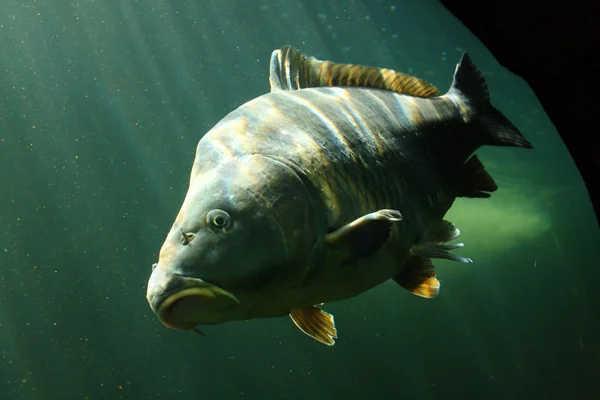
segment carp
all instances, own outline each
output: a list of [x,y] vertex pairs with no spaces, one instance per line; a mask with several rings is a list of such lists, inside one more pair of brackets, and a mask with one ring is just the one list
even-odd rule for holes
[[271,91],[246,103],[224,117],[198,143],[186,197],[159,254],[147,286],[147,302],[163,324],[173,329],[199,331],[197,325],[289,315],[300,330],[325,345],[333,345],[337,335],[333,316],[320,308],[322,304],[352,298],[391,279],[409,292],[428,299],[436,296],[441,286],[431,259],[441,258],[466,263],[472,260],[452,253],[463,244],[451,242],[461,234],[454,225],[443,218],[457,197],[486,198],[498,188],[474,152],[483,145],[533,148],[514,125],[490,103],[487,83],[466,52],[456,67],[450,89],[443,96],[436,87],[421,79],[388,69],[323,61],[308,56],[288,45],[272,53],[269,79]]

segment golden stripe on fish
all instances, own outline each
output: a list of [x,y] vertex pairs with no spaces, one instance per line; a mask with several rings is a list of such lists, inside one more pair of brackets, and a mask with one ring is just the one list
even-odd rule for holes
[[[340,115],[353,126],[353,131],[358,134],[361,144],[366,146],[371,155],[380,154],[383,150],[382,146],[375,137],[364,124],[353,104],[351,104],[351,99],[347,90],[340,88],[335,88],[335,93],[333,97],[338,99],[345,98],[344,102],[339,101],[340,109]],[[354,183],[352,185],[353,192],[359,195],[360,209],[366,209],[377,202],[373,192],[367,189],[369,181],[374,177],[364,175],[369,167],[368,158],[365,157],[364,151],[359,154],[355,153],[355,161],[359,161],[362,168],[355,169],[362,181],[361,185]],[[351,175],[345,179],[351,179]],[[324,156],[323,159],[328,159]],[[327,91],[334,89],[332,88]]]
[[359,161],[366,167],[365,160],[361,156],[356,154],[354,149],[358,147],[362,151],[365,144],[372,149],[377,148],[380,153],[381,145],[378,146],[377,140],[370,131],[368,127],[355,123],[363,120],[359,112],[356,108],[348,91],[344,89],[331,87],[314,92],[317,97],[326,97],[326,105],[331,105],[330,100],[334,100],[338,107],[335,111],[342,115],[346,120],[350,122],[355,129],[351,131],[353,135],[358,132],[360,143],[351,144],[351,136],[340,131],[338,122],[330,120],[332,124],[336,126],[335,133],[337,137],[342,137],[342,143],[339,143],[338,150],[342,152],[351,158],[354,163]]
[[[336,166],[332,163],[332,159],[329,149],[316,141],[317,137],[302,129],[300,132],[283,128],[277,132],[277,136],[284,136],[288,138],[285,143],[293,149],[293,152],[299,156],[302,161],[298,163],[304,166],[303,170],[321,191],[321,194],[331,210],[334,210],[334,219],[339,218],[338,211],[342,209],[340,195],[341,194],[340,187],[325,174],[314,174],[309,165],[315,165],[317,171],[322,169],[329,171],[335,171]],[[319,111],[307,100],[304,100],[298,103],[305,107],[310,114],[317,116],[329,134],[326,139],[333,137],[338,139],[336,147],[346,146],[347,154],[349,158],[348,148],[344,138],[331,120],[327,121],[323,121],[315,111]],[[287,118],[282,121],[287,127],[291,122]],[[312,162],[306,161],[312,159]]]
[[[268,103],[267,104],[266,110],[264,116],[261,116],[261,120],[262,118],[266,118],[279,119],[284,118],[284,114],[281,111],[277,105],[277,103],[271,99],[268,98],[264,101]],[[262,121],[266,124],[271,121]]]
[[[344,88],[332,87],[328,87],[318,91],[315,91],[316,97],[326,97],[328,106],[330,104],[330,100],[336,103],[339,108],[335,111],[339,111],[354,127],[354,132],[359,134],[364,143],[360,144],[366,144],[372,148],[375,144],[370,135],[366,134],[363,127],[359,126],[356,122],[360,117],[352,101],[349,91]],[[348,142],[348,138],[344,136],[345,140],[343,142],[352,155],[352,161],[358,161],[351,147]],[[345,151],[345,149],[340,149],[341,151]],[[360,161],[364,162],[361,157]]]
[[[331,185],[339,195],[340,200],[345,199],[341,204],[338,200],[333,206],[337,218],[339,209],[343,204],[346,208],[366,210],[378,203],[379,200],[387,202],[394,197],[392,190],[385,185],[377,185],[373,188],[373,182],[379,181],[385,183],[384,177],[379,178],[370,174],[378,170],[375,159],[379,156],[391,153],[386,139],[368,125],[369,119],[363,117],[365,109],[381,107],[382,101],[374,101],[364,92],[361,99],[362,110],[358,111],[352,99],[346,104],[341,105],[339,110],[335,110],[342,118],[337,121],[336,126],[344,120],[355,128],[350,130],[345,128],[343,135],[351,132],[359,135],[351,143],[345,135],[343,142],[332,142],[334,149],[330,149],[332,155],[339,151],[345,154],[350,148],[356,156],[354,162],[359,160],[363,168],[354,168],[350,171],[344,171],[344,176],[338,181],[338,171],[334,168],[329,170]],[[318,104],[325,111],[333,112],[328,108],[332,105],[329,100],[334,92],[329,87],[313,91],[314,97],[312,105]],[[390,113],[386,119],[392,124],[397,119]],[[324,160],[328,158],[327,148],[323,148],[324,154]],[[354,153],[353,148],[361,149],[359,153]],[[347,204],[350,200],[354,204]]]
[[464,123],[469,123],[470,121],[471,114],[469,111],[469,106],[465,100],[459,96],[449,95],[450,96],[446,96],[447,100],[451,102],[453,105],[459,109]]
[[[351,144],[346,136],[344,136],[345,140],[337,146],[338,150],[344,152],[348,150],[354,154],[353,163],[359,161],[364,168],[355,168],[344,176],[345,181],[341,183],[339,190],[343,192],[349,188],[351,192],[348,198],[358,200],[357,208],[366,209],[371,205],[376,203],[376,192],[368,189],[374,177],[365,175],[369,170],[369,165],[367,160],[376,156],[383,154],[389,150],[385,144],[385,139],[376,132],[370,129],[366,124],[367,119],[363,118],[350,100],[349,104],[343,104],[341,108],[342,114],[356,129],[350,131],[350,132],[359,134],[360,143]],[[332,88],[325,88],[315,92],[316,97],[325,97],[329,100]],[[365,144],[370,148],[376,150],[378,153],[368,152],[365,155]],[[354,153],[353,147],[359,148],[361,153]],[[390,120],[395,120],[395,117],[390,113]],[[354,177],[361,178],[361,183],[355,180]],[[380,106],[384,103],[378,100],[376,103]],[[336,176],[336,171],[331,171],[331,175]],[[388,198],[388,192],[383,195]],[[359,124],[364,125],[359,129]],[[378,190],[386,190],[384,187]],[[358,125],[355,121],[359,121]],[[344,131],[348,134],[347,130]]]
[[[338,109],[332,110],[333,104],[330,100],[333,93],[329,87],[312,91],[314,97],[307,99],[303,93],[291,92],[290,96],[298,96],[311,102],[312,106],[329,113],[336,112],[339,118],[334,122],[339,129],[340,123],[345,126],[343,131],[338,132],[346,139],[341,142],[337,141],[331,142],[334,147],[330,149],[323,147],[323,159],[330,159],[329,154],[333,156],[338,152],[347,152],[350,145],[361,151],[357,153],[353,151],[363,168],[352,168],[339,183],[335,182],[331,184],[334,188],[339,187],[339,200],[333,208],[357,201],[356,205],[359,209],[364,210],[373,205],[382,202],[388,203],[399,196],[394,185],[386,184],[385,176],[379,177],[369,176],[375,171],[381,171],[377,164],[378,156],[403,158],[403,154],[394,143],[387,141],[393,138],[392,132],[380,130],[384,126],[398,126],[400,121],[390,112],[385,112],[371,123],[370,115],[376,110],[382,111],[381,103],[391,104],[399,116],[405,115],[405,119],[398,129],[404,126],[408,128],[416,134],[417,128],[409,116],[414,109],[422,99],[411,98],[396,105],[388,92],[386,100],[378,97],[379,92],[370,93],[366,91],[355,92],[351,101]],[[423,103],[429,109],[427,113],[436,119],[440,113],[427,103]],[[378,150],[374,153],[368,150],[373,142]],[[331,179],[337,179],[337,174],[335,170],[330,170]],[[348,136],[351,132],[357,135],[351,142]],[[350,179],[360,178],[360,184]],[[373,186],[374,181],[378,181],[382,184]],[[357,108],[356,103],[361,105],[360,112]],[[334,137],[340,137],[336,129]],[[355,129],[348,129],[348,123]],[[330,135],[333,130],[327,129]],[[392,107],[386,109],[391,111]]]
[[[340,115],[347,120],[354,129],[362,143],[367,146],[370,153],[379,153],[379,148],[377,147],[377,143],[369,132],[367,131],[365,126],[361,123],[361,119],[356,115],[356,111],[352,105],[347,104],[342,108],[340,110]],[[367,168],[368,164],[363,157],[359,157],[360,160],[363,167]]]
[[328,101],[333,101],[343,106],[345,102],[350,99],[349,91],[344,88],[334,87],[327,87],[315,92],[316,96],[322,96],[326,97]]
[[212,147],[219,152],[220,152],[223,157],[227,157],[232,158],[235,156],[233,149],[229,146],[229,140],[227,143],[223,143],[221,139],[222,138],[211,138],[209,143],[211,147]]
[[[225,121],[219,125],[215,131],[206,135],[206,140],[211,146],[225,157],[237,157],[244,154],[249,150],[249,142],[244,141],[244,137],[240,137],[233,141],[231,139],[231,135],[237,132],[243,132],[247,131],[249,122],[247,118],[239,118]],[[217,132],[225,132],[225,135],[218,135]]]
[[339,150],[343,151],[353,160],[355,160],[355,156],[346,138],[340,130],[335,122],[324,113],[324,112],[314,105],[312,101],[295,95],[292,91],[288,96],[289,99],[306,108],[314,115],[318,118],[332,135],[333,138],[337,139]]
[[[311,177],[315,184],[320,189],[323,200],[334,212],[332,217],[336,220],[339,218],[338,211],[343,209],[341,201],[341,190],[346,184],[339,184],[322,174],[314,174],[310,166],[312,164],[315,168],[335,171],[335,166],[330,163],[340,156],[335,152],[323,141],[328,141],[332,143],[338,152],[343,152],[350,160],[354,155],[346,141],[346,137],[342,135],[335,123],[313,104],[310,99],[296,96],[291,96],[289,92],[278,92],[276,97],[263,96],[260,101],[255,101],[243,108],[243,113],[250,121],[250,128],[244,135],[251,136],[254,144],[260,148],[265,146],[276,149],[288,148],[291,154],[295,154],[300,158],[296,163],[302,171]],[[284,105],[290,100],[308,114],[305,118],[299,119],[288,115],[280,108]],[[311,126],[318,120],[328,133],[324,136],[310,135]],[[272,122],[266,115],[266,110],[276,108],[282,117]],[[306,125],[298,125],[299,121]],[[315,160],[309,163],[305,160]]]
[[351,115],[356,122],[360,128],[359,134],[366,144],[367,143],[372,148],[371,143],[380,155],[384,153],[385,147],[382,142],[380,137],[377,135],[375,135],[373,131],[369,125],[367,120],[363,118],[361,114],[357,111],[357,106],[354,100],[350,99],[346,107],[350,112]]
[[371,99],[379,105],[380,109],[384,110],[387,114],[389,119],[394,122],[399,126],[401,125],[400,121],[399,121],[397,113],[392,112],[387,102],[383,100],[380,96],[376,95],[378,94],[373,92],[368,91],[370,92],[365,92]]
[[396,105],[400,112],[398,118],[404,117],[406,120],[404,124],[411,124],[414,130],[414,134],[421,135],[426,123],[430,125],[437,122],[456,115],[456,110],[452,107],[454,103],[451,100],[451,96],[446,96],[426,101],[418,98],[399,95],[394,95]]
[[407,117],[409,122],[417,129],[424,125],[425,118],[420,107],[422,102],[418,101],[420,99],[398,95],[395,95],[395,97],[399,106],[404,112]]

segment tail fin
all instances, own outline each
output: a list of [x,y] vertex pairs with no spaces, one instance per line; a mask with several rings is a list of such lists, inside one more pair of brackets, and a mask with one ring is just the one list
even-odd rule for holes
[[474,111],[474,119],[481,124],[483,137],[481,139],[481,145],[506,146],[529,148],[534,148],[523,136],[520,132],[501,112],[494,108],[490,102],[488,86],[482,74],[472,61],[468,54],[464,52],[456,68],[453,82],[448,94],[460,97],[466,101]]

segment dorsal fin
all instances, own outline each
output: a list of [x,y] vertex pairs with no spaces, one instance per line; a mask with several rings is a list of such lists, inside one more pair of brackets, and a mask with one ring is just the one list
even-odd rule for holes
[[424,80],[389,69],[349,64],[334,63],[329,61],[322,61],[312,57],[308,57],[302,52],[292,46],[286,46],[273,52],[271,58],[269,82],[271,86],[271,91],[284,90],[295,90],[313,87],[325,87],[332,86],[345,87],[349,86],[377,88],[396,92],[417,97],[433,97],[441,94],[437,88]]

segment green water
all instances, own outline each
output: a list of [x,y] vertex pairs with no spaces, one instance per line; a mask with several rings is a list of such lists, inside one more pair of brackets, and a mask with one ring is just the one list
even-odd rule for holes
[[[481,43],[435,1],[297,1],[85,0],[69,2],[0,0],[0,395],[0,399],[448,399],[595,399],[600,378],[600,298],[594,291],[600,277],[597,252],[600,235],[583,183],[566,149],[530,88],[520,79],[501,68]],[[506,114],[535,146],[535,150],[486,148],[479,154],[500,187],[491,199],[459,199],[447,217],[461,229],[466,247],[457,253],[473,258],[474,265],[435,262],[443,287],[434,301],[416,297],[390,282],[358,297],[324,307],[336,316],[339,338],[335,347],[325,347],[304,335],[286,318],[231,323],[203,328],[209,337],[171,331],[159,323],[145,301],[146,283],[161,246],[185,195],[196,143],[208,129],[233,108],[267,91],[270,52],[288,43],[321,59],[397,68],[428,80],[446,91],[462,50],[467,50],[488,79],[493,103]]]

